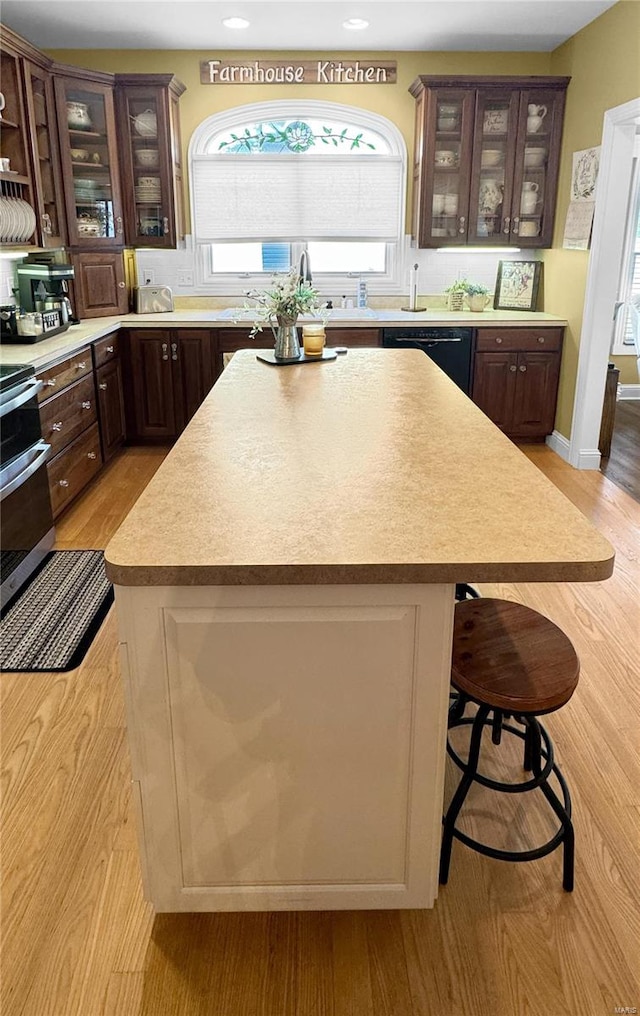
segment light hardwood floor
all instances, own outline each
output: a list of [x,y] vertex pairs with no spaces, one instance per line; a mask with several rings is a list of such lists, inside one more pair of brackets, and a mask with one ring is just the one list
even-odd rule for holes
[[[618,1006],[640,1007],[639,842],[639,598],[640,506],[598,472],[576,472],[545,447],[535,446],[526,453],[595,523],[618,549],[614,578],[599,584],[482,586],[482,592],[517,599],[545,612],[570,635],[582,660],[581,682],[570,704],[547,719],[560,763],[572,787],[577,844],[575,893],[568,895],[561,889],[561,859],[557,853],[534,863],[507,865],[454,845],[450,880],[432,911],[190,915],[154,915],[142,898],[129,789],[129,767],[112,611],[80,669],[69,674],[2,675],[2,1016],[483,1016],[606,1016]],[[58,525],[58,547],[102,547],[164,456],[160,449],[127,449]],[[510,841],[531,825],[522,807],[497,830]],[[494,833],[495,811],[478,797],[472,816],[477,828]]]

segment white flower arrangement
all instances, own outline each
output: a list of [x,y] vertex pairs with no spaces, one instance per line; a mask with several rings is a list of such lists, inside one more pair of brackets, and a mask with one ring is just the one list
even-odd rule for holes
[[247,293],[247,298],[256,302],[254,307],[245,304],[244,310],[254,310],[256,317],[250,333],[251,339],[267,325],[273,327],[273,318],[281,325],[293,325],[301,313],[315,314],[326,323],[327,317],[326,304],[321,304],[318,291],[308,282],[302,279],[296,268],[291,268],[288,272],[274,275],[270,287],[262,291],[253,289]]

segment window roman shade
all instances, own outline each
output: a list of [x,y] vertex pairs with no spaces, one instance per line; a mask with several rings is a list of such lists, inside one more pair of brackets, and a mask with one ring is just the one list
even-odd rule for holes
[[202,154],[193,156],[191,177],[194,238],[198,244],[228,241],[368,240],[395,242],[402,235],[403,196],[405,187],[403,159],[396,155],[375,156],[357,155],[305,155],[214,155]]

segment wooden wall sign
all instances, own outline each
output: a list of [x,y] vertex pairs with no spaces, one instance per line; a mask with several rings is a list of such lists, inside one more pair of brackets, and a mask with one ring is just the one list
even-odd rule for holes
[[301,84],[385,84],[396,83],[396,61],[373,63],[349,60],[319,60],[294,62],[256,60],[238,64],[212,59],[200,63],[201,84]]

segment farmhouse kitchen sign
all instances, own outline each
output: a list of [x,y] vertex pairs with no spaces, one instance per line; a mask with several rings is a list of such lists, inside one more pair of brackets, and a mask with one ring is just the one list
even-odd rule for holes
[[200,63],[202,84],[345,84],[383,84],[396,82],[396,61],[389,61],[373,63],[342,60],[337,61],[325,59],[298,62],[253,60],[245,63],[234,64],[215,59],[211,59]]

